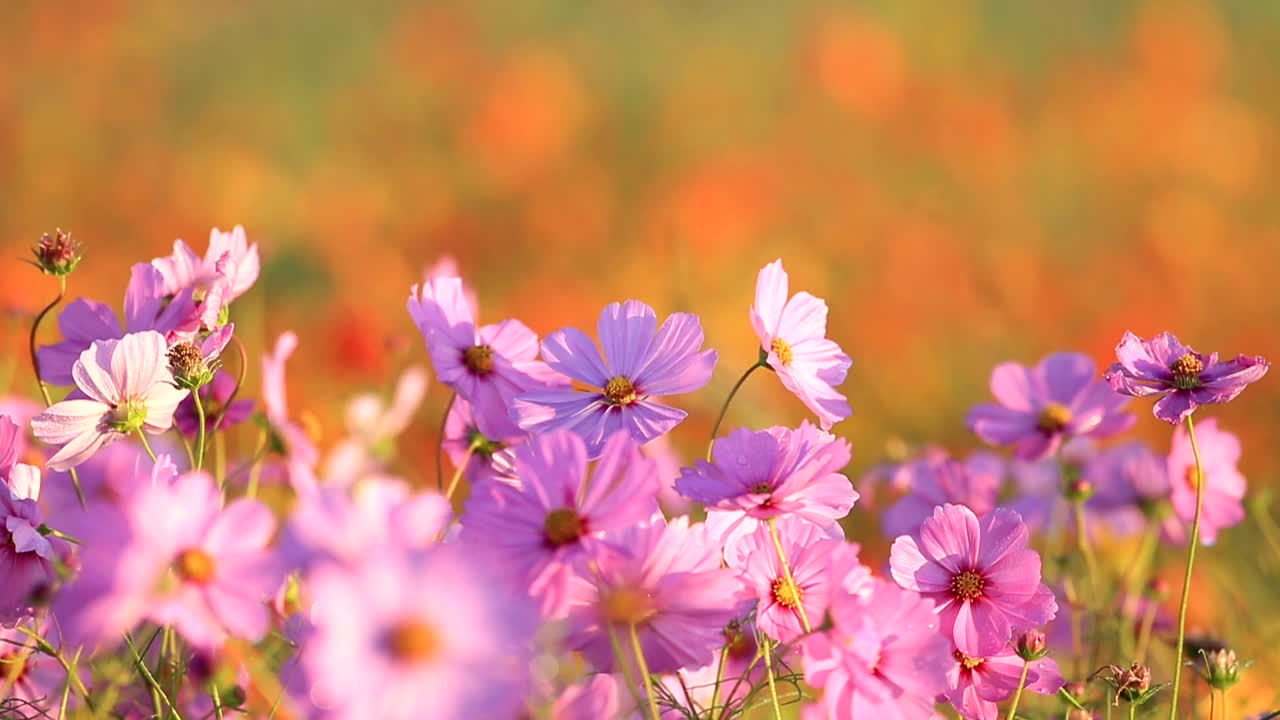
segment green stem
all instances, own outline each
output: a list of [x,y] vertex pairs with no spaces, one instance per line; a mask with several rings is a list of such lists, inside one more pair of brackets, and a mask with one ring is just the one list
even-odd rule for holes
[[759,643],[756,655],[747,667],[737,679],[727,695],[725,701],[725,705],[719,716],[719,720],[726,720],[729,714],[729,710],[734,698],[744,679],[748,678],[762,658],[762,650],[767,652],[767,646]]
[[124,636],[126,643],[133,655],[137,666],[151,690],[153,697],[157,718],[165,718],[164,705],[168,706],[170,712],[175,720],[181,720],[181,716],[176,708],[171,702],[148,667],[142,655],[137,648],[129,634],[125,632]]
[[1185,421],[1189,439],[1195,462],[1196,494],[1196,506],[1190,535],[1183,589],[1180,602],[1174,674],[1169,719],[1178,720],[1176,711],[1177,707],[1185,639],[1185,624],[1192,580],[1195,556],[1200,537],[1199,533],[1202,511],[1204,488],[1203,465],[1194,430],[1192,416],[1188,414]]
[[764,659],[766,670],[767,681],[774,713],[775,720],[782,720],[782,715],[776,688],[776,685],[771,660],[772,650],[769,646],[770,641],[766,637],[764,640]]
[[733,386],[721,408],[712,429],[706,453],[706,459],[709,463],[712,458],[712,451],[718,432],[732,400],[750,375],[759,368],[768,366],[763,353],[761,359],[755,364],[748,368]]
[[136,432],[136,434],[153,463],[157,461],[157,457],[152,449],[144,432],[139,428]]
[[[775,518],[769,518],[767,522],[773,543],[781,565],[786,583],[792,591],[793,597],[800,598],[801,594],[794,580],[776,527]],[[803,602],[797,602],[796,609],[805,633],[811,633],[812,629],[804,607]]]
[[1135,703],[1129,703],[1129,720],[1135,720],[1136,716],[1137,704]]
[[443,457],[444,453],[443,444],[445,440],[445,430],[448,417],[457,398],[457,394],[455,391],[450,397],[441,420],[437,445],[436,459],[437,481],[437,487],[443,492],[444,488],[443,473]]
[[88,708],[93,711],[93,704],[88,692],[78,674],[74,669],[80,655],[79,650],[69,663],[58,649],[53,647],[49,642],[38,633],[30,628],[18,624],[15,629],[29,637],[34,641],[41,652],[57,660],[68,676],[67,687],[74,687],[83,698]]
[[1078,546],[1085,559],[1087,572],[1089,577],[1090,592],[1092,596],[1089,602],[1084,603],[1086,608],[1095,607],[1099,594],[1099,576],[1097,562],[1089,535],[1087,531],[1084,500],[1078,499],[1073,502],[1074,507],[1075,525]]
[[175,424],[173,428],[181,443],[185,451],[188,461],[188,467],[194,470],[196,466],[195,456],[190,442],[180,428]]
[[477,440],[469,446],[461,461],[460,461],[445,493],[445,498],[451,501],[453,494],[456,489],[473,454],[480,446],[483,441]]
[[214,422],[211,434],[217,435],[227,415],[227,410],[235,401],[243,386],[246,377],[248,360],[246,351],[242,342],[233,335],[230,340],[236,345],[240,362],[240,367],[235,385],[226,400],[221,407],[221,411]]
[[205,451],[206,417],[202,401],[198,389],[191,392],[195,408],[197,412],[198,424],[197,438],[195,449],[195,470],[202,470],[203,466]]
[[210,688],[210,696],[214,706],[214,712],[218,720],[223,720],[224,716],[220,694],[216,681],[211,681],[209,686]]
[[43,380],[37,353],[36,341],[39,328],[44,318],[63,300],[66,290],[66,276],[59,276],[59,291],[56,297],[37,314],[32,325],[29,337],[29,352],[34,375],[37,381],[41,395],[47,407],[53,404],[46,385]]
[[641,699],[638,693],[637,684],[626,656],[618,639],[617,634],[612,623],[605,623],[606,630],[614,655],[629,691],[637,707],[641,705]]
[[657,704],[652,681],[638,636],[636,625],[632,623],[628,625],[631,645],[635,656],[638,668],[644,684],[651,720],[661,720]]
[[268,431],[264,429],[259,434],[258,446],[255,451],[250,467],[246,490],[246,497],[250,499],[256,498],[261,472],[261,464],[266,454],[268,438]]
[[720,649],[715,682],[712,693],[711,704],[709,709],[713,717],[719,700],[720,688],[727,662],[728,652],[728,645]]
[[1029,671],[1029,661],[1024,660],[1024,664],[1021,673],[1020,678],[1007,715],[1007,720],[1016,720],[1016,714]]
[[1136,650],[1134,656],[1139,663],[1145,663],[1146,656],[1148,651],[1156,617],[1158,608],[1158,604],[1153,600],[1149,600],[1148,606],[1144,613],[1140,627]]

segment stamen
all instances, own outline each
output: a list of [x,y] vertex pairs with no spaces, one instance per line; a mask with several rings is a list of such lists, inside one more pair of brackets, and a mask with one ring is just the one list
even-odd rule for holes
[[954,597],[961,600],[974,600],[982,597],[985,584],[985,580],[981,574],[972,570],[965,570],[953,576],[951,582],[951,591]]
[[612,378],[605,384],[604,393],[606,401],[612,405],[619,406],[626,406],[635,403],[639,397],[633,382],[624,376],[619,375]]

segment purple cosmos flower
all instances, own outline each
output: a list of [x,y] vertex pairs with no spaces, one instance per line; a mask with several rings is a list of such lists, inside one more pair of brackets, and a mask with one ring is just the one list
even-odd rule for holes
[[[216,370],[211,382],[198,389],[206,416],[206,427],[224,430],[235,426],[247,420],[252,414],[255,402],[249,398],[239,398],[228,404],[236,385],[235,379],[226,371]],[[195,437],[198,431],[198,418],[193,399],[188,397],[180,403],[175,414],[175,423],[184,434],[190,438]]]
[[1058,607],[1051,591],[1040,582],[1041,566],[1040,556],[1028,547],[1028,530],[1017,513],[1000,507],[981,520],[967,507],[948,504],[936,509],[932,518],[924,522],[917,536],[900,536],[891,547],[892,576],[901,587],[919,592],[935,603],[944,633],[952,638],[956,647],[971,657],[987,657],[1006,647],[1014,631],[1039,627],[1053,618]]
[[[1199,531],[1201,542],[1205,545],[1214,545],[1220,530],[1239,524],[1245,517],[1242,500],[1246,490],[1246,480],[1237,467],[1241,453],[1240,441],[1235,435],[1219,428],[1216,417],[1197,423],[1196,432],[1204,476],[1203,506]],[[1185,542],[1195,514],[1196,498],[1196,484],[1194,455],[1185,428],[1176,428],[1167,465],[1167,475],[1171,490],[1171,499],[1178,523],[1166,523],[1166,529],[1172,540],[1180,544]]]
[[269,617],[265,603],[284,577],[278,560],[266,550],[275,529],[275,519],[266,506],[251,500],[238,500],[221,509],[221,494],[210,476],[199,472],[179,476],[167,456],[161,455],[152,471],[151,482],[117,504],[97,503],[70,530],[80,541],[82,573],[55,598],[54,609],[69,639],[91,645],[115,640],[141,620],[172,626],[195,648],[212,649],[231,634],[254,642],[266,633]]
[[526,599],[506,591],[506,583],[488,571],[488,565],[462,547],[444,545],[425,551],[394,551],[369,555],[354,567],[329,565],[318,570],[311,578],[312,594],[321,600],[312,609],[314,632],[302,645],[301,663],[307,677],[307,695],[318,711],[307,716],[325,720],[417,720],[428,707],[433,718],[504,718],[520,716],[537,616]]
[[1200,405],[1228,402],[1240,394],[1247,385],[1261,378],[1269,368],[1269,362],[1260,356],[1239,355],[1235,359],[1219,362],[1217,353],[1203,355],[1180,343],[1173,334],[1166,332],[1144,341],[1131,332],[1127,332],[1115,349],[1119,362],[1112,365],[1104,376],[1116,392],[1133,397],[1161,396],[1152,410],[1156,417],[1172,424],[1180,423]]
[[1090,472],[1090,460],[1098,454],[1097,445],[1089,438],[1080,437],[1069,440],[1061,448],[1057,457],[1031,461],[1014,459],[1009,464],[1010,473],[1014,479],[1018,495],[1005,505],[1019,514],[1030,529],[1054,534],[1072,522],[1072,506],[1067,497],[1069,483],[1087,482],[1097,486]]
[[188,390],[176,388],[166,360],[167,345],[163,336],[153,330],[126,335],[119,340],[99,340],[81,354],[73,369],[73,375],[82,397],[56,403],[32,420],[33,432],[41,441],[61,447],[48,461],[48,468],[62,470],[79,465],[105,445],[139,430],[152,434],[161,434],[171,427],[177,404],[188,395]]
[[249,290],[259,277],[260,263],[257,244],[249,245],[243,226],[236,225],[229,233],[212,228],[206,253],[203,259],[181,240],[175,240],[173,255],[152,260],[151,265],[158,270],[163,279],[163,295],[175,295],[187,289],[206,291],[221,280],[226,285],[221,297],[222,302],[229,303]]
[[618,430],[626,430],[641,445],[670,431],[686,417],[686,412],[656,402],[653,398],[695,391],[708,383],[717,359],[715,350],[701,350],[704,335],[697,316],[686,313],[673,313],[658,329],[656,312],[638,300],[607,305],[599,319],[598,330],[603,356],[588,336],[575,328],[564,328],[549,335],[542,344],[542,355],[551,368],[592,388],[586,392],[563,389],[528,392],[517,398],[510,414],[521,428],[534,434],[556,428],[571,428],[585,438],[590,457],[600,454],[606,439]]
[[992,371],[990,387],[999,404],[984,404],[973,407],[965,422],[971,430],[987,443],[999,446],[1013,445],[1015,457],[1026,460],[1035,460],[1053,454],[1066,438],[1081,436],[1104,438],[1127,429],[1135,422],[1134,416],[1121,412],[1127,400],[1108,390],[1107,384],[1097,379],[1095,365],[1088,356],[1075,353],[1056,353],[1045,357],[1034,369],[1010,362],[1000,364]]
[[479,423],[475,420],[472,404],[459,397],[454,400],[445,421],[443,449],[455,467],[465,459],[467,463],[464,474],[470,484],[476,486],[492,481],[514,483],[513,448],[526,440],[528,435],[518,430],[506,437],[488,438],[479,430]]
[[788,585],[767,525],[761,526],[743,540],[743,555],[742,580],[757,599],[756,624],[765,635],[780,642],[790,642],[805,633],[800,616],[800,607],[804,608],[805,616],[815,628],[821,624],[830,595],[828,565],[830,555],[836,547],[844,545],[843,541],[827,539],[817,527],[790,516],[777,524],[780,540],[788,561],[795,586]]
[[713,448],[713,463],[698,461],[694,468],[686,468],[675,485],[682,495],[708,506],[707,527],[723,543],[726,560],[736,567],[740,541],[770,519],[791,515],[818,526],[829,537],[841,539],[845,536],[837,521],[846,515],[858,497],[847,478],[837,472],[849,463],[851,451],[848,443],[804,421],[795,431],[780,426],[757,432],[741,428],[717,440]]
[[[45,517],[38,503],[41,481],[39,468],[19,463],[3,469],[4,483],[0,488],[0,625],[11,627],[18,619],[31,613],[31,598],[37,591],[52,589],[58,578],[53,562],[71,551],[65,541],[47,538],[39,532]],[[6,418],[0,416],[0,436],[17,434],[16,426]],[[0,446],[0,460],[5,454]]]
[[634,625],[650,671],[655,674],[710,664],[715,650],[724,644],[723,627],[741,615],[738,607],[743,588],[734,571],[721,567],[719,547],[701,525],[691,526],[683,516],[665,524],[660,519],[648,525],[634,526],[611,535],[610,539],[629,552],[604,552],[595,557],[596,571],[591,577],[576,577],[571,585],[568,647],[580,650],[594,668],[607,673],[617,669],[609,638],[610,631],[621,639],[628,636],[629,626]]
[[839,594],[832,602],[830,630],[810,636],[802,642],[805,681],[812,687],[824,690],[821,702],[806,711],[805,720],[859,720],[872,717],[884,720],[933,720],[935,699],[945,691],[950,658],[945,638],[938,632],[938,621],[928,600],[877,578],[864,594]]
[[751,309],[751,320],[770,368],[774,370],[785,387],[794,394],[818,417],[821,427],[825,430],[851,415],[851,409],[845,397],[835,389],[844,382],[852,362],[836,343],[826,338],[827,304],[805,291],[788,297],[788,277],[779,258],[759,271],[754,302]]
[[519,488],[499,482],[477,487],[468,501],[462,519],[462,542],[493,551],[494,561],[509,570],[514,580],[541,603],[544,615],[554,618],[564,614],[571,577],[604,550],[605,534],[648,520],[657,514],[655,464],[640,454],[637,445],[623,432],[613,436],[590,474],[584,441],[571,431],[561,430],[534,437],[514,450],[514,469]]
[[188,339],[197,328],[191,326],[190,320],[197,311],[190,290],[171,298],[165,296],[161,273],[149,265],[140,263],[133,266],[131,278],[124,301],[124,325],[120,323],[111,309],[102,303],[81,298],[69,304],[58,316],[58,325],[64,339],[60,343],[39,347],[37,354],[42,378],[52,385],[67,386],[76,384],[72,372],[74,364],[95,341],[120,339],[126,334],[154,330],[175,340]]
[[[954,653],[954,663],[948,674],[947,699],[962,717],[971,720],[998,720],[999,714],[997,703],[1011,697],[1018,686],[1025,661],[1010,646],[988,656],[970,656],[957,649]],[[1054,695],[1066,683],[1057,664],[1052,658],[1044,657],[1031,662],[1027,673],[1025,689],[1039,694]]]
[[907,465],[902,472],[906,475],[907,493],[887,509],[881,517],[881,529],[886,538],[892,538],[917,532],[923,522],[932,516],[935,507],[949,503],[967,506],[982,518],[994,508],[1005,475],[1005,461],[991,452],[975,451],[963,462],[949,459],[944,451],[937,450]]
[[1104,450],[1086,464],[1083,475],[1095,485],[1096,493],[1086,503],[1087,514],[1101,519],[1118,535],[1132,535],[1141,531],[1159,503],[1169,498],[1170,486],[1166,458],[1158,457],[1144,442],[1132,441]]
[[478,328],[464,293],[462,281],[455,277],[436,277],[420,286],[413,286],[407,305],[408,311],[424,338],[438,379],[473,405],[476,419],[486,437],[498,438],[518,433],[508,413],[516,396],[527,391],[568,383],[536,358],[539,349],[537,335],[519,321],[511,319]]

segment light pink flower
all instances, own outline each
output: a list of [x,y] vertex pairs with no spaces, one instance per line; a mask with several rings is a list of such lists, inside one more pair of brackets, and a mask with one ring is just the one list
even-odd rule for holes
[[203,259],[181,240],[175,240],[173,255],[155,259],[151,263],[163,276],[164,294],[174,295],[186,289],[206,290],[225,277],[225,289],[220,298],[222,302],[229,303],[249,290],[257,280],[260,272],[260,263],[257,244],[249,245],[244,228],[238,224],[229,233],[212,228],[207,250]]
[[768,366],[774,370],[785,387],[799,398],[819,419],[822,428],[826,430],[852,413],[845,397],[835,389],[844,382],[852,362],[835,342],[826,338],[827,304],[807,292],[800,292],[788,298],[788,277],[779,258],[759,271],[754,303],[751,309],[752,325],[761,343],[762,354],[767,356]]
[[356,396],[347,405],[345,417],[348,435],[334,447],[326,458],[324,476],[330,483],[349,484],[363,477],[380,472],[393,455],[396,438],[408,427],[425,396],[427,387],[427,376],[424,367],[412,366],[404,371],[397,382],[390,404],[386,404],[378,394],[366,393]]
[[[1199,530],[1201,542],[1205,545],[1214,545],[1220,530],[1239,524],[1245,517],[1242,501],[1246,490],[1246,480],[1238,468],[1241,451],[1240,441],[1235,435],[1220,428],[1215,417],[1196,423],[1196,436],[1201,455],[1205,483],[1201,522]],[[1195,513],[1196,498],[1195,481],[1195,461],[1189,438],[1184,425],[1175,430],[1167,465],[1172,502],[1176,517],[1165,523],[1166,533],[1176,542],[1185,544]]]
[[314,486],[313,470],[320,454],[302,426],[290,419],[287,402],[285,364],[296,349],[298,343],[296,335],[291,332],[284,332],[278,337],[273,352],[263,356],[261,385],[266,416],[284,457],[290,481],[299,492],[309,492]]
[[[445,420],[443,448],[455,468],[466,459],[467,465],[463,473],[470,484],[476,486],[492,481],[514,483],[514,448],[525,441],[528,435],[517,429],[505,437],[490,438],[484,435],[473,413],[474,409],[470,403],[460,397],[456,397]],[[502,427],[501,423],[486,423],[487,427]]]
[[61,447],[48,461],[48,468],[62,470],[79,465],[105,445],[139,430],[155,435],[166,431],[172,426],[175,409],[190,391],[174,387],[166,356],[168,347],[163,336],[153,330],[126,335],[119,340],[98,341],[81,354],[73,369],[73,377],[82,396],[56,403],[31,421],[34,433],[42,442]]
[[[999,714],[997,704],[1011,697],[1018,686],[1025,661],[1009,646],[1002,650],[987,656],[970,656],[957,649],[954,653],[954,663],[948,673],[947,699],[961,716],[969,720],[998,720]],[[1046,695],[1055,694],[1066,683],[1056,662],[1048,656],[1029,662],[1025,690]]]

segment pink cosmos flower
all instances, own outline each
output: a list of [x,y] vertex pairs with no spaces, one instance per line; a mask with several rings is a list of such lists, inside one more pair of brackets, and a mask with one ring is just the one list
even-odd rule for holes
[[805,720],[858,720],[871,717],[880,720],[933,720],[935,698],[945,691],[950,658],[945,638],[938,632],[938,621],[928,600],[877,578],[863,594],[840,594],[832,601],[830,630],[807,637],[802,643],[805,682],[824,693],[819,703],[806,710]]
[[[467,464],[463,474],[473,487],[492,481],[506,482],[511,485],[515,481],[513,463],[513,448],[526,440],[528,435],[518,430],[507,436],[498,438],[487,438],[480,430],[480,425],[474,416],[472,405],[460,397],[456,397],[445,420],[443,448],[455,467],[465,459]],[[493,422],[485,425],[493,428]]]
[[118,641],[122,633],[144,620],[173,626],[194,648],[216,648],[229,634],[255,642],[267,632],[269,617],[265,603],[284,576],[279,562],[267,549],[275,529],[275,519],[267,507],[253,500],[238,500],[221,509],[221,495],[212,478],[202,472],[179,475],[167,456],[159,456],[150,481],[118,505],[97,502],[69,531],[80,540],[82,573],[55,598],[54,609],[69,640],[90,645]]
[[550,720],[599,720],[603,718],[615,718],[619,716],[620,697],[619,682],[613,676],[606,674],[596,674],[565,689],[552,705],[549,714]]
[[48,468],[62,470],[79,465],[105,445],[142,429],[152,435],[163,433],[171,427],[176,406],[190,391],[176,388],[166,358],[167,345],[163,336],[153,330],[126,335],[122,339],[97,341],[81,354],[73,369],[73,376],[82,397],[56,403],[32,420],[32,430],[39,440],[61,448],[47,461]]
[[[71,551],[65,541],[46,537],[39,532],[45,517],[38,503],[41,481],[39,468],[19,463],[0,468],[4,483],[0,490],[0,625],[10,627],[20,618],[31,613],[31,598],[37,591],[52,589],[58,578],[53,562]],[[17,427],[5,417],[0,417],[0,443],[5,435],[17,434]],[[0,460],[6,454],[0,445]]]
[[844,538],[838,520],[846,515],[858,497],[847,478],[837,472],[848,464],[851,452],[848,443],[804,421],[795,431],[780,426],[757,432],[741,428],[717,440],[713,448],[713,463],[698,461],[694,468],[686,468],[675,485],[682,495],[708,506],[707,527],[723,542],[726,561],[735,566],[741,539],[772,518],[794,515],[819,527],[830,538]]
[[277,449],[284,457],[290,480],[298,492],[307,492],[313,488],[314,478],[312,471],[318,460],[319,453],[303,427],[290,419],[288,409],[285,370],[285,364],[296,349],[298,341],[295,333],[285,332],[278,337],[273,352],[262,357],[262,394],[266,417],[274,433],[274,440],[278,445]]
[[158,270],[144,263],[133,265],[131,278],[124,301],[124,324],[120,322],[113,311],[104,304],[81,298],[70,303],[58,316],[58,325],[64,340],[53,345],[42,346],[36,351],[42,378],[52,385],[67,386],[74,385],[73,366],[93,343],[100,340],[118,340],[126,334],[154,330],[173,340],[190,339],[197,327],[191,326],[191,319],[197,312],[191,291],[185,291],[172,298],[166,297],[163,278]]
[[1006,647],[1014,631],[1036,628],[1053,619],[1058,607],[1051,591],[1040,582],[1041,564],[1039,555],[1028,547],[1028,530],[1017,513],[1000,507],[981,520],[967,507],[948,504],[936,509],[932,518],[924,522],[917,536],[901,536],[892,544],[891,573],[898,584],[935,602],[944,633],[952,638],[956,647],[971,657],[986,657]]
[[174,295],[188,289],[205,291],[225,277],[225,290],[221,294],[221,302],[229,303],[249,290],[259,277],[260,263],[257,244],[249,245],[243,226],[236,225],[229,233],[212,228],[206,253],[203,259],[181,240],[175,240],[173,255],[152,260],[151,265],[159,271],[163,279],[163,295]]
[[[442,255],[435,263],[424,269],[423,281],[424,285],[438,278],[462,278],[456,258],[450,255]],[[476,291],[463,281],[462,286],[462,295],[472,317],[477,317],[479,313],[479,306]]]
[[[973,657],[958,650],[954,650],[954,663],[948,674],[947,699],[961,716],[969,720],[998,720],[999,714],[997,704],[1011,697],[1017,688],[1025,661],[1009,646],[1002,650],[987,656]],[[1025,685],[1026,690],[1046,695],[1054,695],[1066,683],[1057,664],[1052,658],[1045,657],[1030,662]]]
[[483,434],[490,438],[500,438],[517,432],[508,413],[516,396],[531,390],[567,384],[565,380],[549,369],[545,363],[537,361],[538,335],[517,320],[511,319],[495,324],[478,327],[464,293],[462,281],[455,277],[436,277],[420,286],[413,286],[407,305],[408,311],[424,338],[438,379],[472,404]]
[[312,609],[314,632],[302,645],[301,662],[307,677],[309,705],[315,705],[317,720],[418,720],[426,709],[439,720],[519,717],[537,617],[527,600],[507,591],[505,583],[488,571],[488,565],[459,546],[442,545],[426,551],[395,551],[370,555],[353,567],[326,565],[311,577],[312,594],[320,600]]
[[575,430],[586,440],[589,457],[599,455],[609,435],[624,429],[641,445],[669,432],[687,416],[686,412],[654,401],[655,397],[688,393],[703,387],[710,379],[717,357],[715,350],[700,350],[704,337],[698,317],[687,313],[674,313],[658,328],[656,312],[643,302],[629,301],[609,304],[600,315],[597,330],[604,355],[584,332],[570,327],[551,333],[542,344],[542,355],[553,370],[589,386],[589,390],[554,389],[526,393],[517,398],[510,414],[521,428],[535,434],[559,427]]
[[831,554],[835,548],[844,545],[843,541],[827,539],[817,527],[792,516],[777,523],[780,540],[796,587],[788,585],[768,528],[762,525],[743,540],[743,566],[740,571],[742,579],[758,600],[756,611],[756,624],[765,635],[780,642],[791,642],[805,633],[800,616],[800,606],[813,627],[820,627],[830,595],[828,565]]
[[514,471],[519,487],[496,482],[475,488],[462,517],[462,542],[491,551],[494,562],[508,570],[515,581],[541,603],[543,614],[552,619],[564,614],[572,575],[586,571],[586,562],[607,552],[606,534],[644,522],[657,514],[655,466],[625,433],[615,433],[590,474],[584,440],[568,430],[558,430],[534,437],[514,450]]
[[619,638],[628,638],[629,626],[634,625],[650,672],[657,674],[711,663],[716,649],[724,644],[723,628],[740,615],[738,607],[743,588],[734,571],[721,567],[719,546],[701,525],[690,526],[687,518],[680,517],[667,524],[659,520],[647,525],[633,526],[609,536],[620,547],[628,548],[626,553],[606,552],[597,555],[594,575],[574,578],[571,588],[568,647],[580,650],[595,670],[614,672],[616,663],[609,639],[610,631]]
[[938,450],[908,464],[900,473],[906,477],[907,492],[885,511],[881,519],[881,531],[888,539],[917,532],[923,522],[932,516],[935,507],[948,503],[965,505],[981,518],[995,507],[1006,470],[1005,461],[995,454],[981,451],[974,452],[963,462],[950,459],[944,451]]
[[984,404],[973,407],[966,420],[968,427],[987,443],[999,446],[1014,446],[1014,456],[1026,460],[1035,460],[1054,454],[1064,439],[1081,436],[1099,438],[1108,437],[1131,427],[1135,420],[1133,415],[1120,412],[1128,400],[1108,390],[1108,385],[1097,379],[1096,366],[1088,356],[1075,353],[1056,353],[1045,357],[1034,369],[1011,362],[999,364],[992,372],[990,387],[999,404]]
[[851,410],[845,397],[835,389],[844,382],[852,361],[835,342],[826,338],[827,304],[807,292],[800,292],[788,298],[788,277],[779,258],[759,271],[751,317],[752,325],[761,343],[761,352],[786,388],[800,399],[818,418],[822,429],[829,430],[832,425],[850,416]]
[[[1220,530],[1239,524],[1245,517],[1242,500],[1246,490],[1246,481],[1238,468],[1241,451],[1240,441],[1234,434],[1220,429],[1216,417],[1197,423],[1196,434],[1201,455],[1204,477],[1203,507],[1199,532],[1203,545],[1214,545]],[[1166,523],[1167,532],[1176,543],[1185,543],[1195,513],[1196,497],[1195,462],[1189,439],[1184,426],[1175,430],[1167,465],[1172,504],[1177,518],[1182,523]]]
[[389,406],[376,393],[366,393],[356,396],[347,405],[345,418],[348,435],[332,449],[326,459],[324,475],[330,483],[349,484],[363,477],[380,472],[394,455],[395,440],[409,425],[421,404],[427,390],[427,376],[424,367],[412,366],[403,371],[397,383]]
[[1150,340],[1144,340],[1127,331],[1115,350],[1119,361],[1112,365],[1104,376],[1116,393],[1136,397],[1161,396],[1152,409],[1156,417],[1172,424],[1180,423],[1200,405],[1229,402],[1241,393],[1246,386],[1264,376],[1269,368],[1269,362],[1260,356],[1239,355],[1235,359],[1219,362],[1217,353],[1203,355],[1180,343],[1172,333],[1164,332]]

